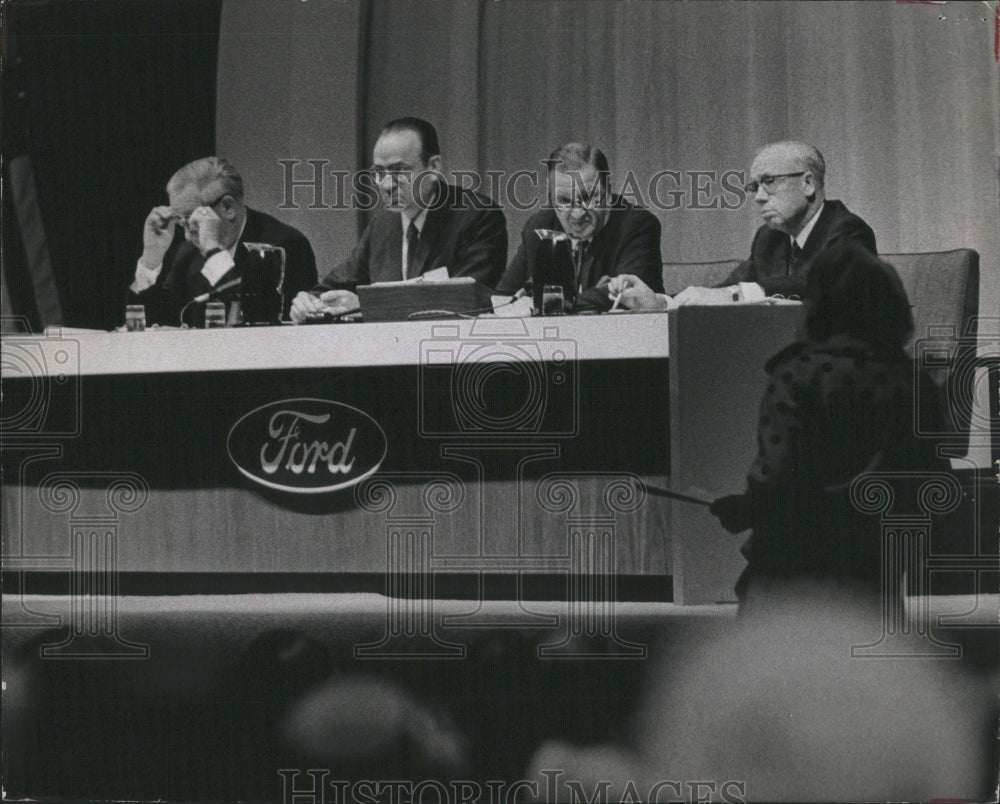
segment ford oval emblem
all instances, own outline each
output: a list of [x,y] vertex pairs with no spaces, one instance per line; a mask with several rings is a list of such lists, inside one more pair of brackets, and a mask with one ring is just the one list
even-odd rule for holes
[[228,433],[227,450],[231,461],[242,474],[256,483],[272,489],[301,494],[329,492],[353,486],[375,473],[386,456],[387,441],[384,431],[374,419],[357,408],[333,401],[309,398],[297,398],[273,402],[254,409],[237,420]]

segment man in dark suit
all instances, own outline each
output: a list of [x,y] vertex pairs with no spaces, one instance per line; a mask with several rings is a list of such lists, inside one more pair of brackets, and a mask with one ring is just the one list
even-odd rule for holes
[[[212,156],[194,161],[177,171],[167,184],[169,206],[155,207],[146,218],[143,234],[144,247],[129,289],[129,303],[145,305],[147,323],[178,325],[184,307],[195,299],[229,302],[239,299],[240,283],[251,258],[243,243],[265,243],[285,249],[285,278],[283,286],[283,315],[287,317],[295,293],[315,285],[317,274],[315,258],[308,240],[302,233],[268,215],[245,207],[242,177],[226,159]],[[203,311],[199,309],[185,316],[187,324],[203,319]]]
[[764,222],[754,237],[750,258],[739,265],[720,286],[713,288],[691,287],[667,301],[626,278],[612,287],[612,292],[621,292],[623,306],[633,308],[662,308],[676,304],[719,303],[734,300],[753,300],[775,295],[804,297],[810,267],[817,255],[836,243],[856,242],[875,255],[876,245],[874,232],[862,219],[849,211],[842,202],[825,198],[825,160],[815,147],[798,141],[781,141],[764,146],[754,158],[746,191],[759,205]]
[[563,285],[566,298],[583,300],[586,306],[610,306],[606,294],[594,293],[593,289],[602,278],[625,274],[637,276],[657,293],[663,291],[660,246],[661,225],[650,211],[637,208],[611,193],[608,159],[601,150],[589,144],[568,143],[555,150],[547,161],[550,208],[541,210],[530,218],[523,229],[519,249],[500,281],[498,291],[513,294],[535,276],[540,262],[552,257],[537,232],[541,230],[564,234],[569,239],[568,260],[544,267],[546,282]]
[[765,224],[759,228],[753,241],[750,258],[742,263],[722,285],[727,286],[742,282],[757,283],[766,295],[804,295],[810,266],[816,255],[837,242],[855,241],[875,255],[876,245],[874,232],[862,219],[849,211],[841,201],[824,199],[825,161],[817,149],[802,142],[786,141],[765,146],[754,160],[746,190],[760,206]]
[[506,263],[507,240],[505,216],[498,206],[481,194],[445,183],[442,175],[443,163],[436,131],[429,122],[413,117],[391,121],[384,127],[375,145],[372,170],[385,208],[375,213],[349,258],[332,269],[311,292],[298,293],[292,304],[291,317],[296,324],[332,312],[357,309],[356,286],[374,282],[412,279],[434,269],[446,268],[450,277],[471,277],[490,287],[494,287]]

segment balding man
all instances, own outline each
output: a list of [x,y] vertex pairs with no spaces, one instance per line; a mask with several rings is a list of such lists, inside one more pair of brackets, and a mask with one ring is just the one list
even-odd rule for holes
[[745,190],[759,206],[764,222],[754,237],[750,258],[739,265],[718,288],[688,288],[672,300],[656,294],[629,276],[612,281],[611,293],[622,293],[621,306],[636,309],[660,309],[677,304],[702,303],[722,303],[734,300],[752,300],[774,295],[803,297],[810,266],[817,255],[835,243],[856,242],[876,254],[876,243],[873,231],[861,218],[850,212],[842,202],[825,198],[825,160],[815,147],[799,141],[781,141],[764,146],[755,156]]
[[372,170],[384,207],[375,213],[350,256],[329,272],[314,289],[294,297],[290,319],[297,324],[321,319],[328,313],[338,314],[358,308],[357,286],[371,283],[414,279],[437,269],[446,269],[449,277],[470,277],[487,286],[494,287],[503,270],[507,253],[506,221],[502,210],[487,196],[448,183],[443,175],[444,165],[436,129],[430,122],[411,116],[387,122],[374,146]]
[[179,169],[167,183],[168,206],[153,207],[146,219],[143,234],[143,252],[137,264],[129,292],[129,302],[145,305],[147,323],[177,326],[182,323],[196,324],[203,319],[203,310],[189,310],[184,322],[179,321],[183,310],[193,299],[205,297],[228,303],[238,299],[244,269],[251,258],[247,249],[238,247],[242,243],[265,243],[283,248],[285,252],[285,275],[283,287],[283,315],[287,316],[293,298],[298,292],[314,286],[317,276],[315,257],[309,241],[302,233],[270,216],[245,206],[243,181],[235,167],[224,158],[212,156],[193,161]]
[[566,299],[578,309],[608,309],[611,305],[605,292],[595,292],[595,287],[608,278],[621,274],[633,275],[655,291],[662,291],[661,228],[659,221],[651,212],[633,206],[611,190],[609,163],[604,153],[594,145],[574,142],[559,146],[545,162],[548,171],[549,205],[529,219],[523,228],[521,245],[497,287],[501,293],[515,293],[535,276],[536,265],[541,261],[539,230],[551,230],[569,237],[572,265],[554,266],[556,273],[544,281],[563,285]]

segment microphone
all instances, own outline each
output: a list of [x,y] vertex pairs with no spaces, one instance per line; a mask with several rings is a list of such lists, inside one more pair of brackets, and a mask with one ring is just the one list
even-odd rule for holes
[[239,277],[214,288],[210,291],[206,293],[198,295],[191,300],[193,302],[199,303],[208,301],[210,298],[228,289],[241,285],[242,281],[242,277]]

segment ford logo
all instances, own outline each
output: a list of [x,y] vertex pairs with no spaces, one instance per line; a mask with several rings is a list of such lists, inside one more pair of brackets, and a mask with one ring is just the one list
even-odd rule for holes
[[242,416],[230,429],[227,440],[227,451],[235,467],[247,478],[268,488],[295,493],[324,493],[353,486],[375,473],[381,465],[387,450],[386,436],[379,424],[367,414],[349,405],[322,399],[301,398],[277,401],[259,407]]

